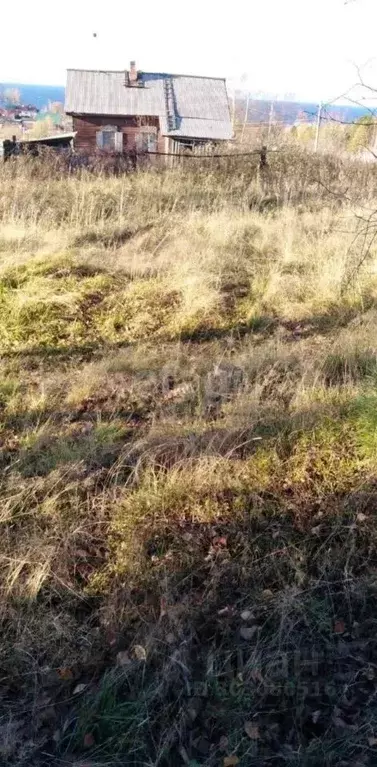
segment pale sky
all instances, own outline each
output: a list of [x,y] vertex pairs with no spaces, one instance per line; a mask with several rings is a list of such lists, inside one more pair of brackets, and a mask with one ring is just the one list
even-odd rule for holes
[[0,81],[45,84],[65,84],[65,68],[127,69],[132,58],[141,70],[222,76],[239,83],[254,94],[261,92],[282,97],[288,93],[299,99],[331,100],[348,90],[357,80],[356,66],[363,68],[365,77],[377,87],[377,0],[248,0],[228,0],[222,4],[213,0],[193,0],[183,3],[178,0],[110,0],[65,0],[61,4],[48,0],[20,0],[15,4],[4,1],[1,11],[0,49]]

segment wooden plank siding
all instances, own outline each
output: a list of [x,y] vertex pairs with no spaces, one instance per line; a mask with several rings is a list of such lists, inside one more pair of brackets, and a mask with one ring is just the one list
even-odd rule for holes
[[73,115],[73,129],[76,133],[75,142],[75,149],[82,152],[92,153],[97,151],[96,133],[104,126],[113,125],[120,129],[123,134],[123,152],[134,151],[136,148],[136,136],[143,132],[156,132],[157,136],[157,152],[166,152],[164,137],[161,134],[159,124],[159,117],[153,117],[116,116],[106,115],[83,115],[79,116]]

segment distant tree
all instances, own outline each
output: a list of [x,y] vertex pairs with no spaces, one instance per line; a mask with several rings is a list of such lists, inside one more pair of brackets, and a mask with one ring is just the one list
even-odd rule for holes
[[64,112],[64,106],[62,102],[56,101],[49,101],[48,107],[48,111],[54,114],[63,114]]
[[21,94],[19,89],[15,87],[13,88],[6,88],[4,91],[4,101],[7,103],[15,106],[20,104],[21,102]]
[[377,121],[370,115],[363,115],[351,129],[349,133],[348,148],[349,152],[357,152],[364,148],[372,148],[375,140],[377,125]]

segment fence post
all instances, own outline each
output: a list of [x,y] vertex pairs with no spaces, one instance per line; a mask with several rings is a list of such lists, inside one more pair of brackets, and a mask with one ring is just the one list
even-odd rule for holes
[[5,163],[12,155],[16,153],[17,144],[15,135],[14,137],[13,135],[12,140],[8,139],[4,140],[3,143],[3,157]]
[[267,162],[267,146],[262,146],[260,154],[259,168],[261,170],[267,167],[268,163]]

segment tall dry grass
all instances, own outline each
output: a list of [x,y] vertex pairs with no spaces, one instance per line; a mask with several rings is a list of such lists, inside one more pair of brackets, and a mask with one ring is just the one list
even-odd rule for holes
[[[191,166],[111,176],[105,168],[68,170],[57,157],[44,162],[18,159],[0,168],[0,383],[1,613],[3,640],[0,661],[4,692],[1,700],[0,761],[6,765],[58,763],[112,765],[228,764],[329,765],[374,759],[377,719],[374,704],[374,605],[376,422],[376,247],[374,236],[375,167],[292,153],[272,154],[268,171],[261,175],[253,160],[204,161]],[[343,685],[353,689],[352,704]]]

